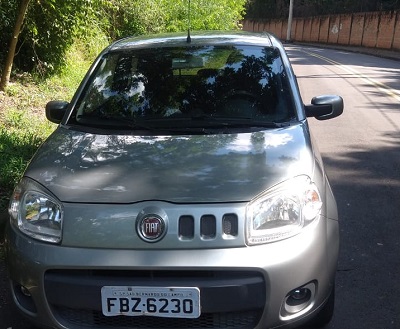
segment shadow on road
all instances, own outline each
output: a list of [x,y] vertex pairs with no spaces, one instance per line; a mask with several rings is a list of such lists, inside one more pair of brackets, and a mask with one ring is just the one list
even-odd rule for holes
[[[341,247],[337,280],[337,299],[334,323],[336,328],[346,329],[381,328],[400,328],[400,301],[398,293],[400,289],[400,282],[398,278],[400,271],[400,227],[398,217],[400,210],[400,133],[382,135],[387,142],[385,147],[373,149],[369,146],[361,146],[351,149],[346,153],[324,156],[324,162],[328,173],[334,173],[331,182],[338,203],[341,226]],[[338,325],[345,319],[358,319],[357,324],[348,326]]]

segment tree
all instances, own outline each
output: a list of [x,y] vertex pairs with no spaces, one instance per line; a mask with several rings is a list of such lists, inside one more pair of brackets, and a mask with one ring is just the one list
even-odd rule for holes
[[[112,40],[131,35],[137,35],[162,32],[172,32],[185,31],[188,27],[188,0],[120,0],[109,0],[105,6],[103,6],[99,12],[99,17],[106,17],[108,21],[107,26],[107,33]],[[237,28],[239,22],[243,17],[245,8],[246,0],[191,0],[191,26],[193,30],[225,30]]]
[[21,0],[19,7],[18,13],[13,32],[8,51],[8,55],[5,61],[0,82],[0,91],[4,91],[8,84],[11,74],[15,52],[18,40],[24,20],[28,7],[30,0]]
[[[65,64],[65,53],[77,38],[92,45],[99,38],[111,41],[128,36],[152,33],[186,31],[188,26],[188,8],[189,0],[40,0],[30,2],[30,0],[9,0],[0,2],[0,43],[5,44],[12,34],[7,60],[0,48],[0,59],[4,64],[2,84],[2,90],[7,85],[12,67],[27,72],[34,72],[43,77],[62,70]],[[244,14],[246,0],[192,0],[191,24],[192,30],[224,30],[237,28]],[[10,21],[17,11],[18,3],[20,8],[13,33]],[[29,12],[26,11],[29,3]],[[22,23],[24,27],[21,31]]]
[[108,0],[39,0],[35,1],[25,0],[11,0],[7,1],[0,1],[0,43],[5,44],[12,50],[8,52],[7,61],[3,49],[0,48],[0,61],[4,67],[2,85],[3,90],[9,79],[9,75],[12,67],[22,71],[36,73],[43,77],[61,70],[65,64],[65,53],[77,37],[82,38],[86,35],[93,35],[94,26],[96,25],[97,13],[99,9]]

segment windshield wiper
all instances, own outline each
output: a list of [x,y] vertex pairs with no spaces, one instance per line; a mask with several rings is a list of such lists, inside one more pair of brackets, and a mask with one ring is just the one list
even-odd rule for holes
[[227,129],[254,128],[280,128],[290,126],[290,122],[278,122],[268,121],[247,117],[230,117],[203,115],[190,117],[190,116],[172,118],[168,117],[164,118],[145,118],[140,120],[136,120],[132,118],[109,116],[95,116],[87,114],[77,116],[77,121],[82,124],[93,127],[102,128],[112,128],[136,130],[158,131],[162,132],[179,133],[195,133],[199,134],[204,133],[208,134],[217,129],[223,129],[225,132]]
[[154,130],[155,128],[146,124],[141,121],[136,120],[129,118],[118,116],[119,117],[113,116],[95,116],[87,114],[77,116],[78,122],[94,127],[110,127],[122,129],[147,130]]
[[196,121],[206,122],[213,126],[219,126],[236,128],[249,127],[253,127],[274,128],[278,128],[290,126],[290,122],[281,122],[267,121],[256,119],[252,117],[233,117],[211,116],[204,115],[202,116],[196,116],[191,118],[191,120]]

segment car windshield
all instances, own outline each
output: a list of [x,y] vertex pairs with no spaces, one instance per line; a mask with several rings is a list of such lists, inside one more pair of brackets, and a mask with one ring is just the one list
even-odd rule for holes
[[179,128],[186,129],[247,126],[263,126],[282,123],[292,120],[295,116],[292,98],[287,76],[278,50],[266,47],[256,46],[212,45],[208,46],[162,47],[158,48],[119,50],[105,54],[98,64],[76,104],[70,123],[90,127],[150,130]]

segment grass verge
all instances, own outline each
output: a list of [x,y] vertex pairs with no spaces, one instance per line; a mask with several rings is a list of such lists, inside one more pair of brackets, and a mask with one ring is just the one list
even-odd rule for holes
[[58,75],[44,81],[27,74],[15,75],[4,93],[0,93],[0,217],[7,207],[14,187],[21,177],[28,162],[41,144],[57,126],[49,122],[45,119],[45,104],[51,100],[70,100],[73,94],[94,58],[87,58],[87,54],[84,46],[77,41],[67,54],[67,68]]
[[7,206],[9,197],[13,188],[21,176],[28,162],[38,147],[51,132],[55,128],[49,123],[37,115],[33,115],[26,111],[19,109],[12,108],[7,110],[1,121],[0,134],[0,211]]

